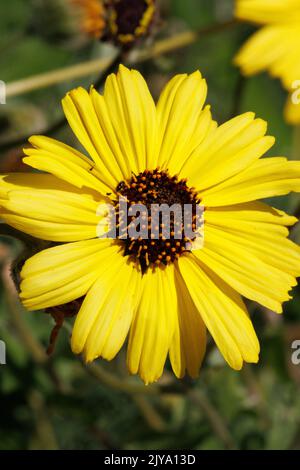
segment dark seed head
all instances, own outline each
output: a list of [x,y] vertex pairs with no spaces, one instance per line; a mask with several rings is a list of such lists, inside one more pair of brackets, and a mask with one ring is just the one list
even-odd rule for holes
[[154,0],[107,0],[109,37],[113,39],[118,43],[129,46],[141,37],[147,35],[155,18],[157,8]]
[[[160,210],[154,210],[153,204],[160,205],[164,204],[171,208],[175,205],[181,208],[181,214],[183,214],[184,205],[188,205],[192,207],[192,216],[196,215],[196,209],[200,202],[199,198],[195,190],[188,187],[186,180],[179,180],[176,176],[171,177],[167,171],[156,169],[152,171],[147,170],[137,175],[133,175],[131,179],[126,182],[122,181],[116,188],[118,194],[126,200],[129,208],[135,204],[142,204],[147,208],[148,214],[148,221],[147,225],[140,225],[147,229],[147,239],[141,237],[124,239],[121,241],[124,245],[124,256],[129,255],[134,261],[138,260],[143,273],[150,267],[169,264],[177,260],[180,255],[187,251],[192,240],[186,236],[182,217],[178,229],[178,219],[175,220],[175,214],[170,210],[169,226],[162,222],[162,215]],[[127,216],[128,227],[135,218],[134,216]],[[117,208],[116,213],[120,213],[119,201],[116,201]],[[153,228],[155,229],[158,236],[153,235]],[[164,236],[167,227],[168,239]]]

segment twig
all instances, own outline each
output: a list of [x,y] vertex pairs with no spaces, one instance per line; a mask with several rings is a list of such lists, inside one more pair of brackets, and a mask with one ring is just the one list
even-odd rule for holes
[[[101,74],[99,78],[95,83],[94,88],[98,89],[102,86],[107,76],[114,71],[118,64],[121,58],[122,54],[120,50],[115,56],[113,60],[110,60],[110,66],[106,69],[104,74]],[[63,114],[58,120],[51,124],[48,128],[44,130],[44,134],[48,136],[54,135],[62,128],[66,125],[67,121]],[[5,151],[11,148],[20,146],[27,142],[28,136],[23,136],[18,138],[11,141],[0,144],[0,151]]]
[[[14,82],[7,85],[6,94],[7,98],[27,93],[34,90],[47,87],[53,85],[69,80],[86,76],[98,72],[103,72],[107,67],[106,76],[112,68],[113,69],[117,61],[120,57],[120,51],[114,59],[110,58],[92,60],[73,66],[38,75]],[[202,37],[229,29],[237,23],[234,21],[222,22],[209,27],[204,28],[198,31],[181,33],[175,36],[158,41],[148,50],[140,51],[135,55],[133,59],[127,61],[129,65],[145,61],[190,45]],[[5,142],[0,145],[0,151],[6,151],[11,148],[23,145],[27,140],[27,136],[23,136],[8,142]],[[64,117],[61,117],[47,129],[43,132],[48,136],[53,135],[65,125],[66,121]],[[100,82],[94,86],[98,89],[102,81],[100,77]]]
[[131,395],[133,394],[154,395],[154,396],[159,394],[160,390],[156,385],[152,385],[148,386],[136,384],[127,380],[120,379],[111,373],[105,370],[98,363],[94,363],[86,364],[82,362],[83,367],[96,379],[103,384],[116,390],[124,392]]
[[36,433],[37,437],[40,442],[39,450],[58,450],[59,448],[52,424],[49,418],[43,396],[36,389],[30,392],[28,399],[29,405],[33,412],[35,418],[36,426]]
[[241,371],[241,375],[244,380],[246,386],[247,386],[249,393],[253,396],[256,401],[255,403],[257,411],[258,411],[261,423],[264,429],[269,429],[267,428],[271,425],[271,421],[267,410],[266,403],[266,399],[262,387],[253,371],[250,364],[245,364]]
[[137,63],[145,61],[151,59],[169,52],[172,52],[177,50],[188,46],[194,43],[201,38],[209,35],[227,30],[237,24],[237,22],[233,20],[227,22],[219,23],[201,29],[197,31],[188,31],[180,33],[167,38],[156,42],[151,48],[140,51],[132,62],[133,63]]
[[75,79],[89,75],[98,72],[105,71],[110,66],[114,59],[113,57],[104,57],[106,58],[96,59],[75,65],[41,74],[9,83],[6,87],[6,98],[10,98],[10,97],[28,93],[35,90],[49,87],[69,80],[72,81]]
[[[91,376],[92,376],[101,383],[107,386],[120,391],[130,394],[138,394],[155,395],[159,394],[160,388],[155,385],[151,385],[147,387],[141,384],[133,383],[125,379],[120,378],[109,372],[100,366],[99,362],[86,363],[81,359],[81,364],[83,368],[87,370]],[[72,332],[72,325],[64,321],[63,327],[70,335]]]
[[150,428],[157,432],[165,432],[167,428],[167,424],[153,406],[150,402],[145,396],[134,394],[132,397],[133,399]]
[[17,297],[14,284],[10,274],[10,268],[11,260],[8,256],[3,262],[2,271],[2,276],[4,292],[4,297],[8,306],[10,315],[10,319],[15,329],[16,333],[23,344],[25,349],[29,352],[34,362],[39,366],[43,367],[56,389],[61,393],[66,393],[67,389],[61,381],[55,370],[51,361],[47,355],[44,348],[41,344],[35,337],[24,319],[25,316],[17,299]]
[[228,450],[233,450],[238,449],[231,434],[225,422],[222,417],[218,412],[216,408],[211,404],[208,398],[204,393],[197,389],[189,392],[190,399],[195,405],[200,407],[205,415],[217,437],[220,439]]
[[[7,98],[30,92],[34,90],[43,88],[58,84],[62,82],[79,78],[103,71],[110,66],[114,58],[104,58],[96,59],[61,69],[49,72],[13,82],[7,85],[6,92]],[[167,38],[156,42],[153,46],[146,50],[138,52],[134,58],[133,63],[138,63],[174,50],[185,47],[193,43],[201,37],[204,36],[229,29],[236,24],[235,20],[222,23],[218,23],[195,32],[184,32],[172,37]]]
[[19,337],[23,343],[25,347],[30,353],[32,357],[37,364],[44,364],[47,362],[48,358],[43,348],[40,344],[35,338],[32,334],[30,329],[27,325],[23,320],[21,311],[19,306],[16,301],[15,288],[12,279],[10,278],[9,269],[3,271],[3,282],[5,290],[4,291],[5,298],[10,312],[10,317],[16,330]]

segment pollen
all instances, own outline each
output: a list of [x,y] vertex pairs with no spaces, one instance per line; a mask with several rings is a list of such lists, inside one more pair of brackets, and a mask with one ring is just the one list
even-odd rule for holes
[[97,39],[101,37],[104,31],[106,25],[106,21],[105,16],[106,15],[103,0],[71,0],[71,3],[80,10],[80,17],[81,28],[83,32],[92,37]]
[[[170,176],[168,172],[158,169],[152,171],[147,170],[137,175],[133,175],[129,181],[123,181],[119,183],[116,189],[117,194],[125,199],[128,207],[132,207],[136,204],[142,204],[147,210],[147,226],[140,224],[142,229],[146,227],[147,237],[129,238],[120,240],[124,246],[124,256],[128,256],[135,261],[139,262],[142,272],[146,272],[149,267],[164,266],[177,260],[184,252],[189,251],[193,239],[186,236],[183,217],[184,209],[187,205],[192,208],[192,223],[188,224],[196,233],[198,218],[196,209],[200,202],[200,198],[195,190],[188,187],[186,180],[181,180],[176,176]],[[170,209],[169,216],[167,224],[162,222],[163,205]],[[181,209],[179,222],[172,210],[175,206]],[[116,201],[116,214],[120,220],[121,209],[118,201]],[[127,216],[128,229],[131,223],[136,220],[136,216]]]

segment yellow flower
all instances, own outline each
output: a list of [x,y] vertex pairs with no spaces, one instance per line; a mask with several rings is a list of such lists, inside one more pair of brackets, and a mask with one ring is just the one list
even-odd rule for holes
[[[243,361],[257,363],[259,353],[259,344],[241,295],[253,300],[278,313],[282,312],[282,303],[290,299],[289,291],[296,283],[295,277],[300,274],[300,248],[288,239],[288,226],[293,225],[297,219],[256,200],[300,190],[300,162],[289,162],[283,157],[261,158],[274,142],[274,138],[266,135],[267,124],[250,112],[239,116],[219,126],[212,120],[209,106],[204,107],[207,91],[206,83],[198,71],[190,75],[176,75],[165,87],[156,106],[142,76],[136,71],[120,66],[119,73],[107,77],[103,97],[93,88],[88,92],[81,87],[72,91],[63,99],[63,107],[70,126],[90,158],[68,146],[50,138],[39,136],[30,137],[32,148],[26,149],[25,164],[47,173],[12,174],[1,178],[0,193],[2,218],[10,225],[35,237],[58,243],[26,260],[21,273],[21,301],[31,311],[67,303],[85,296],[73,328],[72,347],[74,353],[83,353],[87,362],[100,357],[113,360],[129,335],[127,359],[129,372],[138,373],[147,384],[161,377],[168,354],[176,377],[182,377],[186,371],[193,377],[197,377],[205,349],[207,327],[228,364],[236,370],[242,369]],[[125,194],[130,202],[137,202],[139,190],[144,201],[151,195],[159,202],[192,200],[194,205],[200,200],[205,209],[204,248],[189,252],[171,235],[169,240],[136,240],[130,249],[126,240],[101,239],[97,237],[98,203],[116,200],[117,194]]]
[[299,94],[295,95],[296,82],[300,80],[300,4],[299,0],[236,0],[235,16],[239,19],[256,23],[264,26],[249,39],[235,58],[235,62],[241,69],[244,75],[252,75],[264,71],[268,71],[273,77],[280,78],[283,85],[291,94],[288,99],[285,111],[285,116],[287,121],[292,124],[300,124],[300,99],[298,99]]

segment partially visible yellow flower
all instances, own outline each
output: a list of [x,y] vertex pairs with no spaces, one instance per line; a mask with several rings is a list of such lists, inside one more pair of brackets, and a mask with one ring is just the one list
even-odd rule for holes
[[241,69],[243,74],[248,75],[252,75],[263,71],[267,71],[274,77],[280,78],[285,89],[291,93],[288,99],[285,111],[285,116],[288,122],[292,124],[300,124],[300,100],[293,103],[292,94],[294,91],[296,81],[300,80],[300,0],[235,0],[235,16],[239,19],[262,25],[262,28],[251,37],[242,48],[236,57],[235,62]]
[[[74,353],[83,353],[86,362],[101,357],[112,360],[128,338],[127,362],[130,373],[139,374],[147,384],[161,377],[167,356],[177,377],[181,377],[186,373],[197,378],[206,347],[206,328],[210,332],[225,359],[232,368],[240,370],[244,362],[257,363],[259,355],[259,344],[242,296],[257,302],[277,313],[282,313],[282,303],[290,299],[290,291],[300,273],[300,249],[288,238],[288,228],[298,219],[256,200],[300,191],[300,162],[289,162],[284,157],[261,158],[274,144],[274,138],[266,135],[267,123],[248,112],[218,126],[212,118],[209,106],[204,106],[208,88],[200,73],[177,75],[168,83],[155,105],[144,79],[138,72],[121,66],[118,73],[107,77],[103,96],[93,88],[88,92],[81,87],[72,91],[63,99],[63,107],[70,126],[88,155],[47,137],[33,136],[30,140],[32,147],[25,150],[24,162],[31,167],[46,173],[11,174],[0,178],[1,217],[9,224],[29,235],[58,244],[36,254],[25,262],[21,272],[21,300],[28,310],[46,309],[84,298],[73,328],[72,347]],[[99,203],[109,201],[114,204],[121,194],[132,204],[142,202],[148,206],[152,203],[201,205],[205,207],[204,246],[191,252],[171,231],[169,238],[147,239],[102,239],[97,237]]]

